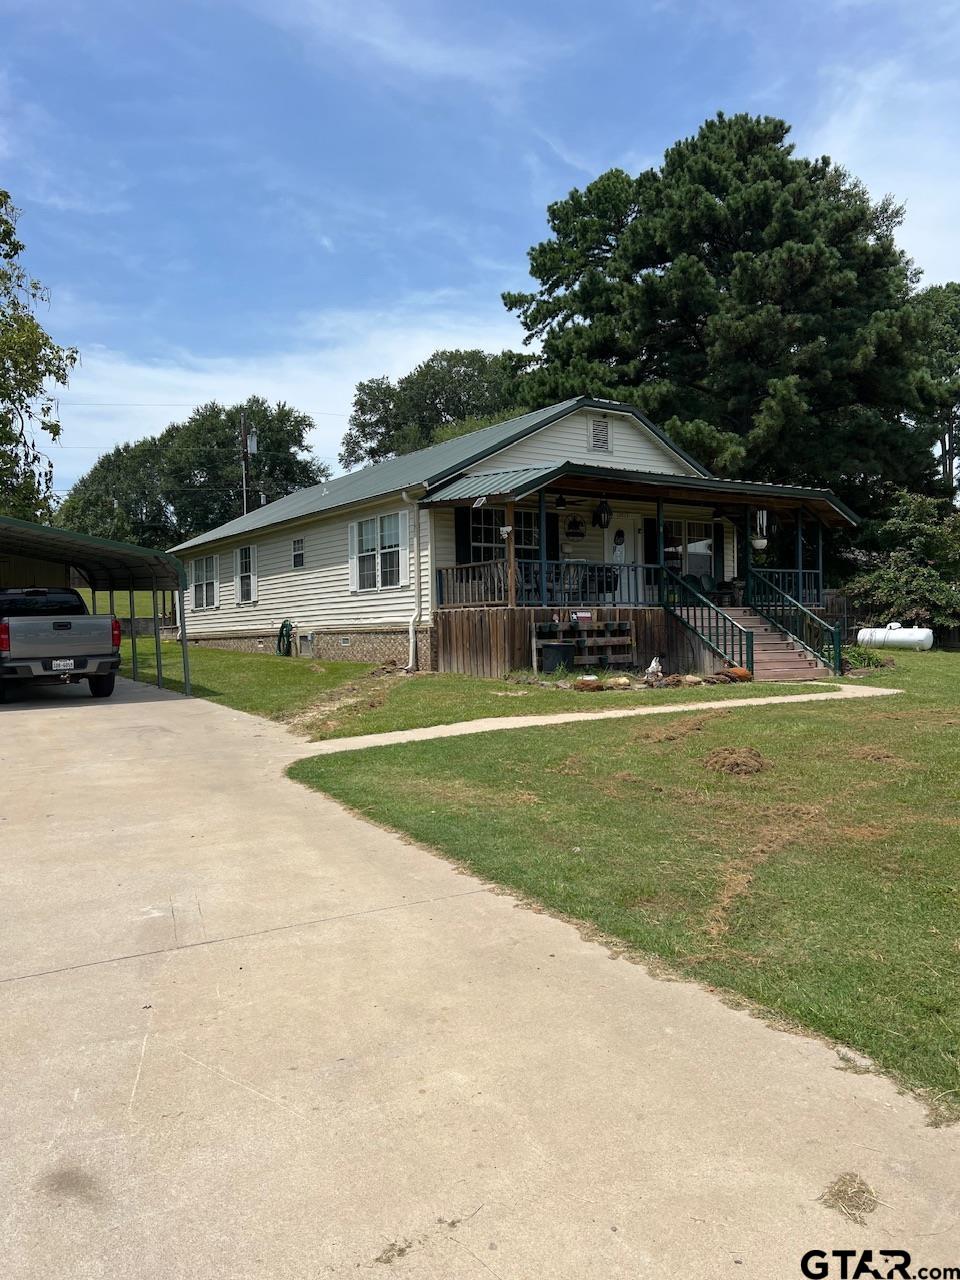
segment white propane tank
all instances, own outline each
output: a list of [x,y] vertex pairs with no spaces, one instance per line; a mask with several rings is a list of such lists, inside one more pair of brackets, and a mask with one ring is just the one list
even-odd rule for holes
[[910,649],[920,651],[930,650],[933,645],[933,631],[928,628],[911,627],[904,628],[900,623],[892,622],[881,628],[863,628],[858,631],[857,644],[866,647]]

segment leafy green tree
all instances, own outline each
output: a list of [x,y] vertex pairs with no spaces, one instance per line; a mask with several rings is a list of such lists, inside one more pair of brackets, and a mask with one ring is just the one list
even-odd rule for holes
[[939,463],[943,481],[952,493],[956,493],[960,479],[958,472],[960,468],[960,284],[952,282],[944,285],[933,286],[917,294],[915,300],[927,329],[926,352],[929,367],[936,384],[936,400],[926,419],[936,435]]
[[909,303],[916,272],[893,238],[903,212],[889,197],[874,203],[861,184],[827,158],[811,160],[794,155],[787,123],[775,118],[720,114],[666,152],[661,166],[633,177],[615,168],[548,208],[552,237],[530,250],[531,274],[540,285],[535,292],[503,295],[542,352],[530,378],[532,403],[543,404],[580,393],[635,401],[717,473],[768,481],[831,486],[854,504],[877,508],[899,487],[925,491],[936,473],[931,451],[933,432],[920,418],[934,391],[922,356],[923,318]]
[[331,473],[327,466],[309,457],[307,435],[315,424],[309,416],[282,402],[272,407],[262,397],[252,397],[243,404],[226,407],[212,402],[196,409],[184,423],[174,425],[160,436],[163,465],[162,496],[173,512],[177,529],[185,536],[204,531],[238,517],[243,509],[241,454],[242,419],[248,433],[257,431],[257,452],[249,458],[248,502],[251,508],[260,504],[262,494],[268,503],[297,490],[319,483]]
[[846,586],[850,599],[872,622],[898,621],[915,625],[953,627],[960,625],[960,512],[947,500],[902,492],[886,520],[872,523],[864,530],[862,549],[858,552],[863,568]]
[[102,537],[163,549],[175,542],[179,533],[172,508],[163,496],[163,454],[157,437],[149,437],[132,444],[121,444],[99,459],[87,473],[75,483],[54,516],[54,522],[61,527]]
[[36,439],[39,431],[56,441],[60,433],[56,402],[49,389],[51,384],[64,386],[77,359],[76,350],[56,345],[34,316],[37,306],[47,301],[48,294],[40,282],[30,277],[20,262],[24,247],[17,235],[18,212],[7,191],[0,189],[0,513],[36,520],[48,519],[52,510],[52,465]]
[[375,377],[357,384],[349,426],[341,445],[340,462],[347,469],[428,446],[456,430],[456,424],[483,419],[497,420],[509,416],[517,404],[524,403],[523,372],[529,360],[513,352],[492,354],[477,350],[437,351],[408,374],[393,381],[386,377]]
[[243,404],[226,407],[212,402],[197,408],[185,422],[171,425],[158,436],[115,448],[74,485],[58,512],[58,524],[78,531],[162,547],[210,529],[240,516],[243,510],[241,430],[244,423],[248,434],[257,433],[257,451],[250,455],[247,490],[249,507],[261,505],[261,494],[268,502],[322,481],[330,474],[329,467],[311,458],[307,437],[314,424],[310,417],[281,402],[273,406],[261,397],[252,397]]

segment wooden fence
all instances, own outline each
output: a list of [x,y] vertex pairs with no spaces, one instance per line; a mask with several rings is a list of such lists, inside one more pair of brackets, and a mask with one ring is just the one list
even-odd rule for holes
[[[532,667],[532,637],[534,623],[552,621],[555,611],[549,608],[463,608],[437,611],[434,615],[438,671],[485,677],[501,677],[511,671]],[[686,627],[660,607],[638,608],[598,608],[590,610],[596,622],[632,621],[636,640],[639,666],[646,667],[654,656],[660,657],[665,673],[709,673],[721,666],[721,661]]]

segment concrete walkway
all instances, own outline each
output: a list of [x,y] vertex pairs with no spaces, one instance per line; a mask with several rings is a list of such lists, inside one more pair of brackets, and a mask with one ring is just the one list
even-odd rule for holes
[[[669,1277],[774,1280],[799,1274],[799,1259],[809,1248],[909,1248],[917,1266],[960,1262],[958,1132],[928,1128],[922,1108],[881,1077],[843,1071],[832,1048],[774,1030],[691,983],[659,981],[548,915],[538,913],[283,777],[283,766],[317,746],[296,741],[283,728],[204,702],[123,684],[114,700],[94,702],[83,691],[49,690],[0,710],[0,902],[0,1035],[4,1088],[0,1097],[0,1255],[10,1280],[299,1280],[380,1275],[432,1280],[629,1280]],[[817,1201],[824,1188],[846,1170],[862,1174],[882,1202],[862,1227]]]
[[790,703],[826,702],[889,696],[903,692],[899,689],[852,685],[844,685],[839,688],[813,693],[704,700],[663,704],[644,707],[635,705],[591,712],[575,712],[493,717],[418,728],[332,739],[314,743],[307,754],[316,755],[334,754],[401,743],[575,722],[694,712],[707,710],[780,705]]

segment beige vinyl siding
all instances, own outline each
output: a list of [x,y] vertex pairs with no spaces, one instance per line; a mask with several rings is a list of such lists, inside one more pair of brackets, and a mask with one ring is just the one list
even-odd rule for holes
[[[409,585],[353,593],[349,590],[348,527],[356,520],[399,512],[405,505],[397,498],[287,527],[232,539],[214,548],[197,548],[197,555],[183,554],[188,565],[200,552],[217,556],[219,565],[219,608],[194,610],[192,589],[188,594],[187,633],[194,636],[254,633],[276,630],[287,617],[303,632],[319,629],[356,628],[407,625],[414,610],[416,599],[412,528],[408,541]],[[250,603],[236,604],[234,582],[234,552],[239,546],[254,545],[257,549],[257,600]],[[429,512],[420,512],[422,604],[425,616],[429,614]],[[304,567],[292,568],[292,538],[304,539]]]
[[542,466],[566,461],[689,476],[699,474],[634,418],[607,413],[609,450],[597,451],[590,448],[590,428],[594,419],[604,417],[597,411],[583,411],[571,414],[473,465],[469,472],[480,473],[517,468]]

